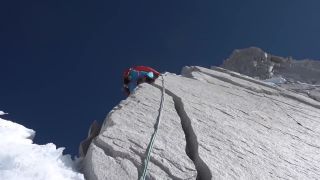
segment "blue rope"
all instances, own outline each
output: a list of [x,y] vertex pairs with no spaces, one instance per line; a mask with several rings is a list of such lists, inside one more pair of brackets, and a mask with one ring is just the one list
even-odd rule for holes
[[140,178],[138,179],[143,180],[145,180],[145,176],[146,178],[148,164],[150,160],[151,153],[153,149],[153,145],[158,131],[161,120],[163,106],[165,99],[165,92],[164,79],[163,75],[161,75],[162,79],[162,93],[160,105],[159,112],[157,119],[156,125],[155,126],[155,130],[151,138],[151,142],[150,140],[149,145],[147,151],[147,156],[145,160],[144,161],[144,167],[143,172]]

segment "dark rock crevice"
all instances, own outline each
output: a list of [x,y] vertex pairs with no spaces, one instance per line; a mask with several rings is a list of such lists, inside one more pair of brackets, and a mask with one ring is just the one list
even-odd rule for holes
[[[193,162],[197,171],[197,180],[203,180],[212,179],[212,175],[210,170],[207,164],[200,158],[199,153],[199,145],[197,137],[191,124],[191,120],[188,116],[185,110],[184,105],[184,104],[181,98],[170,91],[166,89],[166,94],[167,94],[172,97],[176,111],[180,118],[181,122],[182,128],[184,132],[186,140],[186,153],[188,156]],[[153,85],[161,90],[163,88],[158,85],[155,84]]]

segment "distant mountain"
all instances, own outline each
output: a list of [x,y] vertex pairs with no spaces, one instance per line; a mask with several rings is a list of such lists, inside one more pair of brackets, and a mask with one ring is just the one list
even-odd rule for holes
[[229,58],[224,61],[222,67],[226,69],[240,73],[257,79],[264,80],[267,82],[272,82],[284,88],[304,95],[314,99],[320,101],[320,61],[310,60],[306,59],[302,60],[296,60],[291,57],[286,58],[277,56],[267,53],[260,49],[255,47],[250,48],[242,49],[234,51]]

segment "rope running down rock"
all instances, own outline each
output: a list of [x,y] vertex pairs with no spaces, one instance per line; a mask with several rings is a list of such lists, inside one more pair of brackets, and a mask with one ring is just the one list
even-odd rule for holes
[[143,172],[140,178],[138,179],[142,180],[145,180],[146,177],[148,164],[150,160],[151,153],[153,149],[153,145],[158,131],[161,120],[163,105],[164,107],[165,96],[165,92],[164,79],[163,75],[161,75],[162,79],[162,93],[160,105],[159,112],[157,119],[157,121],[155,125],[155,129],[148,146],[147,151],[147,155],[145,160],[144,161],[144,167]]

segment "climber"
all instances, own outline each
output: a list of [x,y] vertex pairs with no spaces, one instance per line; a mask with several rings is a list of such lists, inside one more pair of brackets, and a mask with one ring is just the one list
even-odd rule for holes
[[149,83],[153,83],[157,77],[158,78],[160,75],[160,73],[152,68],[151,67],[143,66],[134,66],[136,67],[129,68],[124,71],[123,76],[123,88],[126,94],[129,95],[135,88],[138,85],[145,82]]

